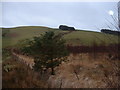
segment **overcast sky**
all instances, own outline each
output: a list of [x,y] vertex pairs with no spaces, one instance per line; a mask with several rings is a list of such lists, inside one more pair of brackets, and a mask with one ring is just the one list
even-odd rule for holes
[[113,22],[112,18],[108,13],[111,9],[114,13],[114,15],[116,14],[117,10],[116,5],[117,7],[117,2],[4,2],[3,4],[2,2],[3,9],[2,7],[3,20],[2,24],[0,27],[8,27],[27,26],[45,26],[54,28],[58,28],[59,25],[65,25],[72,26],[78,29],[90,30],[95,31],[99,31],[98,28],[100,29],[103,28],[108,28],[108,26],[106,26],[111,24],[107,21]]

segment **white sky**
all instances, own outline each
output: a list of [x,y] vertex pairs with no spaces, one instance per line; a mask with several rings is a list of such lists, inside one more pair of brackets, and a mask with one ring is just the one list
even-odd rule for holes
[[[2,27],[8,27],[27,26],[45,26],[54,28],[58,28],[58,26],[62,24],[75,27],[75,28],[80,29],[96,31],[100,31],[98,29],[104,28],[108,28],[107,24],[108,25],[112,25],[107,21],[113,22],[114,23],[112,18],[108,13],[110,10],[114,12],[115,15],[117,15],[117,10],[116,5],[117,7],[117,2],[2,2],[2,25],[0,25]],[[112,26],[111,28],[113,28]]]

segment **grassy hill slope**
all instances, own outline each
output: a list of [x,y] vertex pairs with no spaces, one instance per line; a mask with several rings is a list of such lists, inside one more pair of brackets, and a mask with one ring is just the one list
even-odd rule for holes
[[[70,32],[68,31],[67,31],[56,29],[46,27],[36,26],[24,26],[24,27],[8,28],[4,28],[2,29],[2,33],[6,32],[7,31],[8,31],[6,35],[5,36],[4,35],[2,39],[3,41],[3,47],[11,46],[14,45],[21,40],[32,38],[32,37],[40,35],[46,32],[47,31],[55,31],[55,33],[61,33]],[[64,35],[63,37],[67,42],[67,44],[78,45],[92,45],[93,43],[94,42],[95,42],[99,44],[104,42],[104,43],[108,44],[113,43],[117,43],[118,41],[118,37],[114,35],[105,34],[98,32],[88,31],[78,30],[80,31],[76,30],[78,31],[74,31],[70,33]]]

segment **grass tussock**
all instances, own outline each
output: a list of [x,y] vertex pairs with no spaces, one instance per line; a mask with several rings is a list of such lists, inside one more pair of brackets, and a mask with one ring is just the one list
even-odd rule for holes
[[[14,59],[10,59],[3,62],[3,66],[2,81],[2,87],[5,88],[43,88],[47,87],[47,84],[43,82],[40,78],[40,75],[32,70],[30,68],[18,61],[12,60]],[[7,67],[10,68],[7,72],[5,69],[5,65],[6,66],[8,65],[13,67]]]

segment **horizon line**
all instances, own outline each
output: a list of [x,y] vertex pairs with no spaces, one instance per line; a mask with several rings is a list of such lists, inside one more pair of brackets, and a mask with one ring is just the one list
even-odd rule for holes
[[[41,25],[42,26],[38,25],[19,25],[17,26],[0,26],[0,28],[14,28],[27,27],[44,27],[54,29],[59,29],[59,27],[52,27]],[[91,29],[87,29],[77,28],[73,27],[77,30],[78,30],[91,31],[100,32],[101,29],[97,30],[99,29],[93,29],[95,30]],[[103,27],[102,29],[104,29]],[[60,25],[61,25],[61,24],[60,23]],[[69,26],[69,25],[68,24],[68,26]],[[107,29],[107,28],[106,27],[106,29]]]

